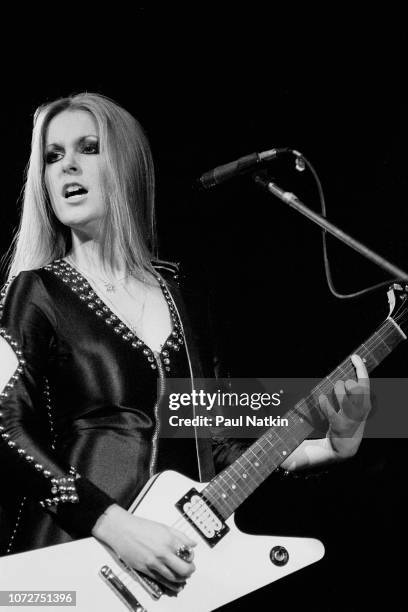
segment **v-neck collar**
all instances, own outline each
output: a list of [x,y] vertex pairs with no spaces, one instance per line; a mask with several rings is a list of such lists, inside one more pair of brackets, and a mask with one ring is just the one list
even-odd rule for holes
[[172,329],[160,351],[154,351],[130,329],[126,323],[117,315],[111,309],[101,297],[97,294],[84,276],[68,262],[62,259],[58,259],[43,268],[49,271],[62,280],[95,315],[102,320],[133,349],[139,350],[146,358],[152,369],[157,369],[157,358],[160,358],[166,372],[171,372],[171,351],[179,351],[184,342],[182,327],[171,295],[165,282],[160,275],[156,273],[156,278],[168,305],[172,322]]

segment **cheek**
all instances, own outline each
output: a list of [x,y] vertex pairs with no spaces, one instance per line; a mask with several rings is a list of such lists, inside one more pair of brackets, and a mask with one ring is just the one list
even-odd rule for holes
[[107,191],[107,184],[103,173],[100,168],[93,168],[90,174],[94,193],[98,201],[101,208],[105,209],[106,207],[105,199],[105,195]]
[[58,195],[59,195],[59,190],[57,189],[57,185],[53,170],[53,166],[49,169],[46,169],[44,175],[44,181],[50,204],[53,211],[57,218],[59,218],[59,211],[60,207]]
[[44,176],[45,183],[48,193],[51,199],[54,195],[56,190],[55,180],[53,176],[53,173],[51,168],[47,168],[45,171]]

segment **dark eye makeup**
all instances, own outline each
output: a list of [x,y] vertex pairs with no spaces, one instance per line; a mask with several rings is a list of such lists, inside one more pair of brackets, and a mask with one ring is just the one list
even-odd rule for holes
[[[78,152],[86,155],[99,154],[99,141],[95,138],[84,137],[86,138],[81,138],[78,142]],[[45,164],[51,164],[60,160],[64,155],[64,150],[63,148],[52,145],[52,148],[45,152]]]
[[81,147],[81,152],[87,154],[98,154],[99,152],[99,145],[98,141],[88,141],[84,143],[83,143]]
[[51,150],[46,152],[45,158],[45,162],[48,164],[54,163],[55,162],[62,158],[62,152],[61,152],[57,150]]

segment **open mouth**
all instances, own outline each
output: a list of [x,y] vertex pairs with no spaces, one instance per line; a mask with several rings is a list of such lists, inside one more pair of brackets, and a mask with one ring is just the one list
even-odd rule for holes
[[70,184],[66,186],[65,186],[63,190],[63,194],[66,199],[77,198],[87,194],[89,192],[82,185],[78,184]]

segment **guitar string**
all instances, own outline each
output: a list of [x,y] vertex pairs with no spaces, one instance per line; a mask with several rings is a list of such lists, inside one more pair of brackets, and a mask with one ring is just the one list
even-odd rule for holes
[[[387,320],[386,320],[381,328],[370,337],[366,342],[361,345],[361,350],[359,352],[363,354],[364,358],[364,347],[366,350],[367,356],[371,354],[374,348],[380,344],[380,342],[394,334],[397,331],[394,326],[387,330],[386,326]],[[244,452],[232,465],[228,466],[225,471],[234,470],[239,477],[237,482],[235,478],[231,479],[233,484],[237,485],[241,488],[241,492],[245,495],[244,499],[246,498],[248,493],[252,492],[253,488],[249,485],[245,486],[246,483],[241,481],[242,474],[237,473],[234,466],[237,462],[242,467],[240,461],[245,454]],[[342,364],[322,381],[319,386],[315,387],[315,392],[317,389],[326,393],[332,389],[332,382],[329,380],[329,388],[325,388],[326,380],[338,369],[342,370]],[[265,445],[262,441],[262,437],[258,441],[258,446],[262,452],[267,451],[272,444],[272,441],[265,437],[264,439]],[[296,422],[292,425],[290,424],[286,429],[290,434],[299,429],[298,422]],[[206,498],[211,502],[220,499],[219,496],[215,496],[208,490]],[[262,478],[261,483],[264,479],[260,469],[251,474],[253,479],[257,475]],[[305,402],[304,398],[290,411],[292,417],[297,405]],[[177,527],[180,524],[185,524],[181,516],[180,519],[173,526]],[[216,477],[222,479],[227,475],[223,471]],[[268,466],[260,466],[258,467],[263,467],[267,469],[266,477],[271,473]],[[346,368],[352,375],[353,371],[353,367]],[[244,469],[247,474],[251,465],[248,465]],[[228,503],[224,500],[223,501],[224,505],[226,505],[228,510],[230,510]],[[282,440],[278,434],[274,432],[281,441],[285,444],[285,440]],[[286,456],[280,458],[282,463],[286,458]],[[251,451],[257,459],[259,459],[252,449]],[[201,505],[200,499],[197,505]],[[343,373],[349,375],[348,371]],[[204,508],[201,514],[206,511]],[[235,497],[237,493],[234,489]],[[251,448],[249,446],[248,452]],[[391,348],[387,345],[388,349]],[[211,482],[214,483],[215,479]],[[199,518],[202,515],[198,515]],[[403,313],[402,318],[405,313]],[[392,326],[391,321],[390,324]],[[293,452],[292,448],[291,452]],[[194,506],[193,511],[194,513]]]
[[[394,347],[390,347],[383,341],[394,335],[397,331],[391,322],[389,322],[390,326],[387,330],[387,319],[381,328],[370,337],[366,342],[361,345],[361,350],[357,350],[365,357],[365,352],[369,357],[375,348],[379,346],[382,341],[387,346],[387,354],[383,358],[388,355],[388,351],[391,353]],[[197,535],[192,526],[180,517],[172,526],[177,527],[178,524],[182,531],[186,534],[186,526],[189,533],[195,536]],[[341,365],[324,379],[320,384],[321,390],[325,389],[326,381],[336,370],[347,370],[343,373],[353,372],[350,366],[344,368],[343,363]],[[404,312],[398,316],[398,323],[405,319],[406,314],[408,319],[408,313]],[[224,478],[225,474],[221,473],[218,477]],[[267,438],[263,439],[269,444],[271,443]],[[250,446],[249,451],[253,453],[257,458],[257,455],[252,451]],[[290,427],[290,431],[293,431],[294,427]],[[261,482],[263,481],[263,477],[257,473],[262,478]],[[330,384],[330,390],[332,387],[331,382]],[[200,499],[197,505],[201,503]],[[237,461],[240,462],[240,457]],[[318,389],[319,385],[315,388]],[[263,450],[266,448],[264,445]],[[128,580],[131,580],[130,576]],[[211,499],[209,499],[210,503]]]
[[[368,345],[372,341],[379,346],[378,338],[380,341],[389,337],[391,332],[396,331],[395,328],[391,329],[388,332],[384,325],[384,333],[378,333],[374,334],[372,338],[370,338],[368,342],[365,343],[365,346],[369,352]],[[196,532],[190,524],[183,520],[182,528],[181,530],[186,534],[186,526],[189,533],[192,537],[197,536]],[[127,582],[130,587],[133,582],[132,578],[128,573],[123,572],[123,577],[125,577]],[[173,526],[175,526],[180,523],[181,517],[180,518]],[[361,346],[364,348],[364,345]]]
[[[361,345],[361,350],[359,352],[363,354],[363,357],[365,352],[372,353],[372,349],[379,345],[381,341],[388,337],[396,331],[394,326],[387,329],[386,323],[388,321],[386,320],[381,328],[367,341]],[[266,444],[261,443],[257,445],[261,447],[260,451],[265,451],[273,443],[265,437],[264,441]],[[251,487],[246,488],[244,483],[239,479],[238,484],[242,490],[246,497],[248,490],[251,491]],[[298,423],[294,423],[294,426],[290,425],[287,429],[291,434],[294,430],[298,430]],[[207,491],[209,502],[214,501],[214,499],[219,499],[219,496],[214,498],[210,491]],[[325,385],[327,383],[324,381],[320,384],[320,391],[328,391],[321,385]],[[232,479],[233,484],[237,485],[236,478]],[[228,503],[224,501],[224,505],[230,510]],[[224,478],[227,474],[222,473],[220,478]],[[242,468],[242,464],[239,462],[242,457],[238,459],[238,463]],[[351,374],[353,371],[351,367],[348,368]],[[264,478],[262,474],[258,475],[262,478],[261,483]],[[405,316],[405,312],[401,316],[401,320]],[[297,405],[301,404],[305,400],[301,400]],[[257,473],[259,474],[260,470],[251,475],[253,476]],[[270,469],[268,469],[266,474],[270,474]],[[332,384],[330,381],[330,391],[332,388]],[[281,458],[281,463],[285,458],[285,457]],[[343,369],[340,365],[338,369]],[[247,466],[246,471],[248,471],[249,466]],[[318,385],[315,390],[319,389]],[[251,452],[257,457],[253,451]],[[279,437],[282,442],[285,442]],[[329,377],[333,375],[330,373]],[[391,327],[392,325],[391,321],[390,323]],[[366,351],[363,351],[365,347]],[[232,469],[236,471],[234,467]],[[258,439],[258,443],[260,442]],[[241,476],[240,474],[237,475]]]
[[[362,353],[364,353],[364,347],[370,354],[371,345],[373,344],[378,346],[383,339],[389,337],[391,333],[395,331],[395,328],[387,329],[384,324],[383,329],[380,328],[380,332],[375,333],[362,347]],[[195,535],[195,530],[181,517],[172,525],[175,527],[179,527],[181,531],[185,531],[185,527],[187,526],[189,531]],[[239,478],[237,482],[234,478],[233,483],[242,489],[241,493],[244,493],[244,499],[246,498],[248,493],[252,492],[249,486],[247,491],[245,485]],[[265,450],[273,443],[265,437],[264,441],[266,444],[261,444],[261,449]],[[198,500],[197,504],[192,508],[194,513],[201,504],[201,500]],[[260,479],[261,477],[261,483],[264,479],[264,475],[259,474],[259,471],[252,474],[253,478],[256,473]],[[207,495],[206,497],[210,502],[214,500],[213,495],[208,495],[209,491],[207,491]],[[240,478],[240,475],[234,467],[235,461],[232,468]],[[226,474],[222,473],[219,478],[221,479],[225,478]],[[230,509],[228,503],[224,502],[229,511]],[[237,461],[241,468],[240,458]],[[201,514],[207,510],[204,507]],[[268,468],[266,475],[268,475],[270,471]],[[257,457],[251,449],[250,451]],[[294,428],[290,427],[291,432]],[[236,492],[234,496],[238,496]],[[285,442],[279,437],[282,442]]]
[[[330,374],[320,383],[320,388],[319,385],[312,391],[310,395],[316,394],[317,391],[328,393],[327,392],[329,389],[324,388],[327,383],[325,381],[331,377],[336,370],[343,372],[348,376],[354,372],[348,367],[344,367],[342,363],[339,367]],[[244,498],[247,497],[248,491],[252,491],[250,486],[247,491],[245,485],[239,478],[237,482],[234,478],[233,483],[236,487],[238,482],[238,486],[244,494]],[[261,452],[265,451],[268,447],[272,445],[272,442],[266,438],[264,438],[265,444],[261,441],[259,445]],[[289,433],[293,432],[298,424],[296,422],[293,427],[289,425],[288,429]],[[214,501],[213,494],[212,496],[211,491],[208,491],[209,497],[209,501]],[[381,339],[381,334],[374,334],[373,338],[375,341],[375,336]],[[227,475],[229,476],[228,472],[220,477],[224,479]],[[280,438],[280,436],[276,434],[279,439],[283,442],[285,441]],[[261,483],[264,478],[262,474],[260,474],[261,479],[262,477]],[[224,502],[228,509],[229,509],[228,503]],[[193,505],[193,511],[196,512],[196,509]],[[238,464],[242,467],[239,460],[238,459]],[[200,499],[197,504],[199,505],[201,504]],[[331,382],[329,379],[330,387],[331,391]],[[201,511],[205,513],[205,508]],[[234,466],[232,470],[236,471]],[[285,459],[281,458],[281,462]],[[364,348],[364,343],[361,347]],[[387,337],[384,334],[383,337]],[[401,314],[401,319],[403,316]],[[300,405],[300,401],[298,405],[296,406]],[[241,474],[236,474],[239,476]],[[200,516],[198,514],[198,519]],[[266,470],[269,472],[269,469]],[[254,473],[260,473],[259,472]]]
[[[365,348],[368,356],[370,356],[374,349],[383,342],[391,353],[394,347],[391,348],[383,341],[393,335],[398,331],[388,319],[386,319],[382,326],[364,343],[360,345],[358,352],[362,353],[365,358],[364,351]],[[197,536],[197,532],[191,524],[186,521],[186,519],[180,516],[172,525],[172,527],[177,528],[182,532],[186,534],[188,533],[191,537]],[[321,390],[325,389],[326,382],[333,374],[337,370],[344,370],[343,362],[324,379],[320,382]],[[230,468],[235,465],[236,462],[240,463],[240,459],[245,453],[234,462],[234,463],[216,477],[216,479],[223,479]],[[258,440],[262,451],[265,451],[272,442],[265,437],[262,436],[263,440],[268,444],[264,445],[262,440]],[[408,318],[408,311],[404,311],[398,314],[394,319],[398,318],[397,324]],[[195,512],[199,506],[203,506],[200,498],[193,507],[193,512]],[[129,585],[132,579],[128,572],[122,571],[120,573],[129,580]],[[241,483],[239,479],[238,484],[240,486],[244,485],[243,492],[245,495],[244,499],[246,499],[248,491],[245,491],[245,483]],[[348,375],[348,372],[353,373],[353,369],[349,366],[346,366],[344,373]],[[263,475],[257,471],[252,476],[257,475],[262,478],[261,483],[264,480]],[[289,425],[289,432],[293,432],[297,424],[296,422],[293,427]],[[267,475],[269,475],[269,471],[268,466],[262,466],[260,463],[260,467],[267,468]],[[295,411],[296,406],[305,401],[301,400],[292,410],[291,412]],[[258,458],[258,457],[252,450],[250,446],[247,450],[251,452]],[[387,321],[392,326],[387,330]],[[204,507],[199,518],[206,510]],[[211,504],[211,497],[206,498]],[[248,486],[249,492],[252,492],[250,486]],[[331,391],[332,385],[329,380]],[[319,389],[319,385],[317,385],[316,390]],[[389,353],[382,358],[384,359]],[[283,456],[282,461],[286,458]],[[227,506],[228,509],[228,503],[225,502]],[[279,437],[282,442],[285,442]],[[349,358],[345,361],[347,362]],[[314,392],[312,391],[310,395]]]
[[[376,333],[369,341],[365,343],[366,349],[369,353],[372,352],[372,345],[379,345],[379,341],[383,341],[384,338],[388,338],[391,332],[393,332],[395,328],[392,328],[388,330],[385,327],[380,333]],[[292,433],[296,429],[294,428],[298,429],[298,423],[294,423],[294,426],[290,425],[289,424],[288,431]],[[321,385],[327,384],[323,381],[320,385],[320,391],[325,391],[327,390],[323,387]],[[265,439],[266,443],[265,449],[270,443],[270,440]],[[362,346],[363,351],[358,351],[364,354],[364,346]],[[297,406],[303,402],[304,404],[304,400],[303,400],[297,404]],[[330,381],[330,391],[332,387],[332,383]],[[352,371],[350,367],[350,374]],[[291,411],[293,416],[293,409],[292,411]],[[245,488],[244,486],[244,490],[246,493]],[[317,386],[316,389],[319,389]],[[226,504],[228,508],[228,504]]]
[[[367,341],[361,347],[362,350],[358,351],[364,355],[367,351],[368,354],[372,353],[372,349],[377,346],[391,335],[395,335],[396,330],[392,325],[391,321],[387,330],[386,321],[380,329]],[[206,491],[207,496],[210,502],[214,499],[217,499],[223,503],[230,512],[231,509],[228,503],[217,495],[215,498],[212,496],[211,491]],[[269,439],[265,438],[264,440],[265,444],[262,443],[257,445],[259,446],[261,451],[267,450],[272,443]],[[290,433],[293,433],[294,430],[298,432],[298,424],[296,421],[293,426],[291,425],[287,428]],[[249,492],[242,482],[239,478],[238,483],[245,495]],[[258,473],[260,478],[264,480],[264,475],[262,474],[262,470],[258,470],[251,476],[254,477]],[[320,387],[320,391],[326,391],[326,389],[321,386],[326,384],[324,380]],[[402,320],[407,313],[403,313],[399,316],[398,320]],[[242,467],[240,460],[244,455],[238,460],[238,464]],[[236,484],[235,478],[231,478],[232,482]],[[299,406],[304,401],[304,399],[296,405]],[[271,472],[269,467],[267,470],[267,475]],[[353,371],[351,366],[349,370],[351,374]],[[330,391],[332,388],[332,383],[330,380]],[[258,458],[256,454],[251,450],[253,455]],[[246,472],[250,466],[246,465]],[[222,478],[224,478],[226,474],[222,474]],[[285,459],[284,458],[280,458],[281,462]],[[298,446],[300,441],[296,441]],[[388,350],[390,350],[390,348],[387,344]],[[319,386],[315,388],[319,390]],[[340,365],[339,369],[342,369]],[[332,377],[332,374],[328,375]],[[293,409],[292,412],[292,417],[293,415]],[[236,471],[234,467],[234,471]]]

